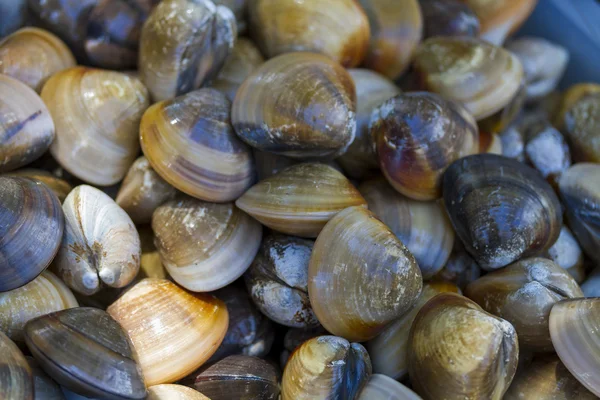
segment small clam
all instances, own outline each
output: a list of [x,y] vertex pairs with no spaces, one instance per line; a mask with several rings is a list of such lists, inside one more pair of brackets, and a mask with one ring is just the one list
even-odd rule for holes
[[25,357],[32,372],[34,387],[34,399],[43,400],[65,400],[65,397],[59,385],[45,373],[33,357],[27,356]]
[[286,53],[298,51],[305,51],[323,54],[346,67],[350,68],[359,65],[366,55],[370,37],[369,28],[369,20],[357,0],[329,0],[325,8],[320,0],[305,0],[300,2],[293,0],[256,0],[248,2],[249,24],[250,34],[266,57],[271,58]]
[[0,394],[4,400],[34,400],[34,389],[32,372],[26,359],[15,343],[10,340],[5,334],[0,331]]
[[264,179],[255,185],[236,201],[237,206],[268,227],[279,232],[291,235],[306,237],[316,237],[327,222],[336,214],[347,207],[356,206],[366,206],[366,202],[355,187],[339,172],[327,165],[318,163],[304,163],[292,166],[269,178]]
[[492,154],[481,154],[466,157],[455,162],[447,170],[444,177],[444,202],[455,230],[468,251],[482,268],[489,270],[500,268],[524,257],[540,254],[548,250],[558,238],[562,224],[562,213],[561,206],[553,189],[536,171],[515,160]]
[[[320,54],[296,52],[279,56],[268,61],[251,73],[238,90],[231,113],[231,120],[238,136],[247,143],[258,150],[271,152],[295,158],[331,158],[343,154],[354,139],[356,125],[355,120],[356,98],[354,84],[350,75],[341,65]],[[283,9],[279,1],[277,7]]]
[[155,104],[146,111],[140,124],[140,134],[142,149],[153,169],[164,179],[176,188],[194,197],[213,202],[225,202],[237,199],[253,184],[255,176],[254,165],[250,149],[236,136],[230,121],[230,103],[224,95],[213,89],[200,89],[176,98]]
[[419,396],[411,390],[397,381],[385,375],[379,374],[373,374],[361,392],[357,399],[358,400],[422,400]]
[[113,399],[143,399],[147,396],[142,372],[136,361],[135,352],[123,328],[105,312],[94,308],[74,308],[48,314],[29,321],[25,327],[25,341],[34,358],[48,374],[60,384],[81,395]]
[[373,109],[385,101],[399,94],[400,90],[391,80],[373,71],[365,69],[352,69],[347,72],[349,72],[355,84],[357,97],[356,104],[356,132],[354,140],[345,153],[337,159],[346,173],[351,177],[359,179],[364,178],[378,170],[379,166],[372,138],[369,129],[369,123]]
[[264,239],[257,255],[244,277],[252,299],[261,312],[277,323],[291,327],[300,328],[316,327],[319,323],[310,305],[308,293],[308,274],[309,262],[314,241],[289,236],[277,235],[270,235]]
[[331,333],[354,341],[365,341],[374,338],[391,322],[400,317],[414,305],[422,289],[422,279],[417,263],[412,255],[397,237],[369,211],[362,207],[351,207],[339,213],[328,222],[319,235],[314,245],[309,266],[308,289],[311,306],[320,323]]
[[571,164],[571,157],[569,148],[562,134],[547,121],[539,121],[541,122],[531,124],[528,128],[525,135],[525,152],[526,160],[540,172],[545,179],[554,184],[557,181],[561,174],[569,168]]
[[199,392],[191,388],[182,385],[170,384],[160,384],[148,388],[148,395],[147,400],[212,400]]
[[413,389],[425,400],[481,399],[500,400],[508,388],[517,369],[518,351],[517,335],[512,325],[506,321],[484,311],[475,303],[465,297],[449,293],[444,293],[436,296],[422,307],[412,326],[409,341],[409,372]]
[[559,181],[560,193],[564,204],[566,208],[566,213],[569,224],[584,251],[588,257],[598,263],[600,263],[600,254],[598,251],[600,244],[600,165],[591,163],[579,163],[568,169],[561,177]]
[[224,303],[209,295],[187,292],[173,283],[163,279],[147,278],[138,283],[126,292],[107,309],[108,313],[120,323],[128,334],[137,352],[139,362],[148,386],[164,383],[170,383],[182,378],[201,366],[217,349],[226,333],[228,324],[228,312]]
[[554,347],[560,359],[577,380],[597,396],[600,396],[600,377],[597,373],[600,368],[600,346],[597,339],[597,333],[600,329],[600,298],[590,298],[588,299],[577,299],[561,301],[552,307],[549,321],[550,333]]
[[51,153],[64,168],[77,177],[95,185],[108,186],[121,181],[139,153],[138,125],[142,115],[149,104],[148,92],[139,80],[122,73],[81,67],[74,67],[55,74],[44,85],[41,96],[48,108],[56,126],[56,138],[50,148]]
[[165,202],[175,197],[176,190],[158,175],[152,168],[147,158],[143,156],[137,159],[131,166],[121,185],[115,201],[130,217],[133,222],[137,224],[145,224],[150,222],[152,218],[152,214],[156,208]]
[[462,291],[471,282],[477,280],[481,275],[481,268],[466,251],[463,250],[455,251],[450,256],[447,262],[441,270],[432,278],[434,281],[451,282],[458,286]]
[[231,10],[223,6],[216,6],[211,0],[164,0],[156,6],[142,28],[139,48],[139,71],[141,79],[147,86],[154,101],[166,100],[198,88],[217,74],[233,47],[237,33],[235,18]]
[[63,234],[64,222],[63,213],[58,200],[54,193],[43,183],[29,179],[23,178],[0,177],[0,292],[9,291],[20,287],[28,283],[38,276],[51,262],[57,253]]
[[585,273],[584,258],[582,250],[572,233],[566,226],[563,226],[560,232],[558,239],[548,251],[548,257],[558,265],[564,269],[574,278],[577,283],[581,283],[585,278]]
[[451,224],[441,203],[417,201],[408,198],[395,191],[383,178],[362,182],[358,188],[368,204],[368,208],[383,222],[387,225],[390,229],[415,257],[424,279],[430,278],[443,268],[449,257],[453,247],[455,235]]
[[62,178],[57,177],[46,171],[32,168],[28,168],[24,169],[20,169],[3,175],[8,176],[28,178],[36,180],[41,182],[51,189],[58,198],[61,203],[63,202],[72,188],[71,184]]
[[209,203],[185,196],[174,199],[157,208],[153,215],[152,226],[156,238],[155,243],[165,267],[173,279],[188,290],[199,292],[216,290],[229,284],[241,276],[251,264],[258,250],[262,237],[262,228],[260,224],[231,203]]
[[0,38],[10,34],[14,31],[18,29],[26,23],[28,15],[27,0],[5,0],[0,3]]
[[285,368],[282,380],[281,389],[282,400],[298,400],[337,399],[352,400],[357,399],[360,392],[367,382],[371,373],[371,364],[368,353],[363,346],[357,343],[351,343],[342,338],[334,336],[321,336],[307,341],[298,348],[291,356]]
[[16,169],[38,159],[49,147],[55,137],[55,126],[50,113],[40,97],[31,89],[23,83],[0,72],[0,173]]
[[424,38],[439,36],[465,36],[476,37],[479,35],[480,25],[478,18],[470,7],[461,0],[419,0],[424,20]]
[[374,110],[369,125],[369,130],[375,142],[381,169],[392,186],[401,193],[417,200],[432,200],[441,197],[442,175],[448,166],[456,160],[479,151],[478,128],[472,116],[461,106],[438,95],[424,92],[400,94],[386,101]]
[[399,78],[409,65],[416,49],[422,38],[423,32],[423,17],[418,0],[397,0],[393,1],[369,0],[358,0],[369,19],[371,38],[369,48],[363,64],[367,68],[374,70],[393,80]]

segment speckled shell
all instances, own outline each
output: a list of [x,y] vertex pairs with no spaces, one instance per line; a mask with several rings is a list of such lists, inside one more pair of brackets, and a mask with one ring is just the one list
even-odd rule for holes
[[480,29],[480,24],[479,20],[471,8],[461,0],[419,0],[424,20],[424,30],[423,37],[426,38],[437,36],[463,36],[478,37]]
[[319,321],[331,333],[353,341],[365,341],[373,338],[383,330],[387,324],[398,318],[411,308],[416,301],[422,289],[422,278],[416,261],[410,252],[392,232],[369,211],[361,207],[351,207],[339,213],[329,221],[317,238],[310,259],[308,289],[311,305]]
[[16,169],[37,159],[48,149],[55,137],[55,126],[48,109],[37,94],[23,83],[6,75],[0,73],[0,173]]
[[198,88],[217,74],[234,46],[237,31],[234,14],[227,7],[217,6],[210,0],[164,0],[156,6],[142,28],[138,61],[140,77],[147,86],[155,102],[166,100]]
[[73,290],[86,295],[94,294],[104,285],[117,288],[124,287],[132,281],[139,271],[141,251],[139,236],[133,223],[127,214],[108,196],[96,188],[86,185],[81,185],[72,190],[63,204],[66,226],[61,245],[52,268]]
[[68,194],[72,189],[72,185],[65,180],[57,177],[46,171],[32,168],[24,168],[26,169],[21,169],[4,174],[4,176],[10,176],[34,179],[40,181],[52,190],[58,198],[61,203],[63,202]]
[[230,103],[223,94],[213,89],[201,89],[173,99],[161,102],[150,107],[143,116],[140,127],[140,133],[142,149],[154,170],[174,187],[194,197],[213,202],[223,202],[235,200],[251,186],[255,178],[254,165],[250,149],[236,136],[230,121]]
[[393,80],[399,78],[409,65],[412,59],[415,50],[422,38],[423,30],[423,18],[418,0],[358,0],[369,19],[371,37],[368,51],[363,64],[367,68],[374,70]]
[[306,328],[318,326],[319,323],[311,307],[308,292],[308,270],[310,257],[314,242],[309,240],[289,236],[277,235],[268,235],[263,241],[257,255],[252,264],[244,276],[245,281],[252,299],[261,312],[277,323],[296,328]]
[[475,13],[481,22],[481,37],[485,40],[500,46],[508,35],[516,31],[529,16],[537,4],[538,0],[497,0],[493,1],[485,0],[462,0],[466,2]]
[[15,343],[12,342],[5,334],[0,331],[0,393],[5,400],[34,400],[34,391],[32,371],[28,364],[26,359]]
[[409,341],[409,372],[413,389],[425,400],[483,399],[500,400],[508,388],[517,369],[518,349],[517,335],[511,324],[484,311],[474,302],[457,294],[443,293],[433,298],[422,307],[412,326]]
[[415,56],[415,67],[422,80],[424,89],[440,94],[446,98],[462,103],[477,120],[490,116],[501,110],[513,100],[521,87],[524,74],[523,68],[518,58],[509,52],[479,39],[466,37],[434,37],[426,40],[418,49]]
[[293,0],[257,0],[248,2],[249,22],[249,30],[256,43],[268,59],[286,53],[300,51],[305,51],[323,54],[340,63],[345,67],[354,67],[361,63],[366,54],[370,36],[369,29],[369,20],[357,0],[329,0],[327,7],[323,7],[323,3],[318,0],[307,0],[300,2]]
[[358,397],[357,400],[422,400],[419,396],[411,390],[397,381],[385,375],[379,374],[373,374]]
[[228,313],[225,304],[210,295],[187,292],[176,285],[164,279],[147,278],[135,285],[107,309],[108,313],[120,323],[128,334],[137,352],[138,358],[147,386],[177,381],[201,366],[217,349],[226,333],[228,324]]
[[305,163],[289,167],[276,175],[261,181],[248,190],[245,194],[236,201],[236,205],[266,226],[279,232],[291,235],[306,237],[316,237],[327,222],[336,214],[347,207],[356,206],[366,206],[366,202],[355,187],[342,174],[331,167],[324,164],[314,163]]
[[56,126],[56,138],[50,148],[51,153],[61,165],[72,174],[91,184],[105,186],[115,184],[123,178],[139,153],[138,125],[142,115],[149,104],[148,91],[138,79],[122,73],[81,67],[74,67],[55,74],[44,85],[41,96],[48,108]]
[[292,354],[285,368],[282,380],[282,400],[315,400],[336,399],[352,400],[357,399],[359,394],[371,375],[371,365],[368,353],[363,346],[357,343],[351,343],[342,338],[334,336],[321,336],[307,341]]
[[201,393],[191,388],[182,385],[170,384],[160,384],[148,388],[148,395],[147,400],[212,400]]
[[27,356],[25,357],[32,372],[34,387],[34,392],[35,394],[34,399],[45,400],[65,400],[65,397],[59,385],[46,374],[33,357]]
[[58,199],[50,189],[42,183],[31,179],[21,178],[0,177],[0,292],[9,291],[20,287],[28,283],[38,276],[51,263],[57,252],[63,235],[64,221],[63,214]]
[[572,232],[565,226],[563,226],[560,232],[558,239],[548,251],[548,257],[558,265],[567,271],[575,280],[579,285],[585,278],[585,273],[584,258],[582,250]]
[[456,284],[462,291],[470,282],[474,281],[480,277],[482,272],[480,267],[466,251],[462,250],[454,251],[450,256],[444,267],[431,279],[435,281],[450,282]]
[[295,52],[279,56],[268,61],[251,73],[238,90],[231,113],[231,120],[238,136],[247,143],[258,150],[271,152],[295,158],[331,158],[343,154],[354,139],[356,124],[355,120],[356,98],[354,84],[350,75],[340,65],[326,57],[315,53]]
[[562,224],[562,212],[560,204],[551,186],[534,170],[512,159],[492,154],[481,154],[471,156],[458,160],[449,167],[444,176],[444,203],[456,232],[469,252],[483,269],[491,270],[503,267],[521,258],[540,254],[548,250],[558,238]]
[[442,175],[448,166],[456,160],[479,151],[478,127],[472,117],[462,106],[431,93],[419,92],[399,95],[386,101],[373,111],[369,125],[370,134],[375,141],[381,169],[389,182],[400,193],[417,200],[432,200],[441,197]]

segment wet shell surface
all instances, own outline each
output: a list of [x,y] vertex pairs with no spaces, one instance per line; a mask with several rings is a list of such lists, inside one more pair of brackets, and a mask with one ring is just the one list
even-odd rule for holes
[[65,397],[59,385],[45,373],[33,357],[25,356],[26,359],[32,372],[33,377],[35,398],[45,400],[65,400]]
[[480,24],[479,20],[471,8],[461,0],[419,0],[424,20],[424,30],[423,37],[428,38],[438,36],[463,36],[478,37],[480,29]]
[[61,204],[65,199],[72,188],[71,184],[64,179],[55,176],[44,170],[29,168],[21,169],[4,174],[4,176],[9,176],[29,178],[40,181],[52,190],[58,198]]
[[0,331],[0,393],[2,397],[8,400],[34,400],[34,391],[32,371],[26,359],[15,343],[10,340],[5,334]]
[[572,87],[565,93],[558,119],[558,126],[562,127],[566,138],[570,145],[574,161],[579,162],[589,162],[600,163],[600,141],[598,138],[598,132],[600,125],[600,85],[596,84],[580,84]]

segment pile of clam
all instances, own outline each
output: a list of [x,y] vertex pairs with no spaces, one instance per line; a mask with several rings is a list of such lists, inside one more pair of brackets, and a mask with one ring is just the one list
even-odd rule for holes
[[578,84],[561,93],[556,89],[570,57],[566,49],[539,37],[511,38],[536,5],[536,0],[160,0],[8,0],[0,3],[0,398],[9,400],[54,399],[267,400],[407,400],[592,399],[600,395],[600,297],[600,252],[600,82]]

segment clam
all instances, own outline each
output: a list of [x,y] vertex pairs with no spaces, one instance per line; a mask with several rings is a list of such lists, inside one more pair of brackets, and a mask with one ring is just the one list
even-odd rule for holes
[[363,64],[367,68],[374,70],[393,80],[398,79],[408,67],[415,51],[423,36],[423,17],[418,0],[400,0],[392,1],[370,0],[358,0],[369,19],[371,38],[369,48]]
[[531,124],[526,131],[525,140],[525,152],[526,160],[540,172],[542,176],[552,183],[556,183],[561,174],[569,168],[571,164],[571,157],[569,148],[562,134],[547,121],[539,121],[541,122]]
[[227,285],[241,276],[250,265],[259,248],[262,237],[262,228],[260,224],[231,203],[210,203],[187,197],[179,197],[164,204],[155,210],[152,220],[152,227],[156,236],[155,243],[165,267],[173,279],[182,286],[189,290],[200,292],[215,290]]
[[315,242],[309,264],[308,289],[311,305],[320,323],[331,333],[349,340],[362,342],[374,338],[391,322],[400,317],[414,305],[422,289],[422,278],[416,261],[408,250],[389,228],[377,219],[374,214],[362,207],[350,207],[333,217],[322,230]]
[[41,182],[51,189],[58,198],[61,203],[63,202],[72,188],[71,184],[62,178],[57,177],[46,171],[32,168],[28,168],[24,169],[20,169],[3,175],[8,176],[28,178],[36,180]]
[[597,248],[600,244],[600,165],[591,163],[580,163],[573,166],[563,173],[559,181],[560,193],[564,204],[566,208],[566,213],[569,224],[584,251],[588,257],[597,263],[600,262],[600,255]]
[[463,36],[478,37],[480,29],[480,24],[479,20],[471,8],[466,4],[460,0],[419,0],[424,20],[424,30],[423,37],[426,38],[437,36]]
[[570,230],[565,226],[563,226],[560,232],[558,239],[548,251],[548,257],[558,265],[564,269],[574,278],[577,283],[581,283],[585,278],[585,270],[583,252],[577,241]]
[[554,347],[560,359],[575,378],[596,396],[600,396],[600,378],[596,372],[600,367],[600,347],[597,340],[597,333],[600,329],[600,299],[595,298],[579,299],[562,301],[554,305],[551,311],[549,321],[550,333]]
[[126,292],[107,309],[108,313],[120,323],[129,336],[137,352],[139,363],[148,386],[164,383],[171,383],[187,375],[202,365],[217,349],[226,333],[228,324],[228,312],[224,303],[209,295],[187,292],[173,283],[164,279],[148,278],[138,283]]
[[451,254],[443,268],[432,278],[434,281],[451,282],[458,286],[462,291],[471,282],[477,280],[481,275],[481,269],[479,266],[467,252],[463,250],[455,251]]
[[2,397],[8,400],[33,400],[34,396],[33,375],[26,359],[15,343],[10,340],[5,334],[0,331],[0,393]]
[[67,286],[53,274],[48,271],[44,271],[35,279],[22,287],[6,292],[0,293],[0,330],[6,334],[10,339],[16,342],[23,342],[23,328],[28,321],[42,315],[61,310],[78,306],[77,301]]
[[454,242],[455,235],[451,224],[441,203],[433,202],[415,201],[396,192],[383,178],[363,182],[358,189],[367,201],[369,209],[393,232],[415,257],[424,279],[430,278],[443,268],[450,256]]
[[4,0],[0,5],[0,38],[8,35],[22,26],[26,23],[28,15],[27,0]]
[[492,154],[482,154],[466,157],[455,162],[447,170],[444,177],[444,203],[456,232],[468,251],[482,268],[491,270],[503,267],[521,258],[540,254],[548,250],[558,238],[562,224],[562,212],[560,204],[551,186],[534,170],[515,160]]
[[548,319],[552,306],[559,301],[571,298],[582,297],[583,293],[573,278],[563,269],[550,260],[542,258],[525,258],[497,271],[492,272],[469,284],[465,291],[465,295],[477,303],[485,310],[510,322],[514,327],[518,335],[520,348],[537,352],[547,352],[553,350],[548,325]]
[[139,236],[133,223],[125,211],[118,206],[111,198],[96,188],[86,185],[81,185],[72,190],[67,197],[63,205],[66,226],[61,245],[53,265],[54,270],[73,290],[86,295],[94,294],[104,285],[117,288],[124,287],[132,281],[139,271],[141,251]]
[[9,291],[20,287],[30,282],[46,269],[57,253],[63,233],[64,223],[63,214],[58,199],[50,189],[42,183],[34,180],[23,178],[0,177],[0,292]]
[[289,52],[305,51],[323,54],[346,67],[354,67],[361,63],[367,52],[370,37],[369,28],[369,20],[357,0],[330,0],[325,8],[320,0],[307,0],[300,2],[293,0],[257,0],[248,2],[249,31],[255,42],[268,59]]
[[[252,72],[238,89],[231,112],[231,119],[236,132],[241,139],[256,149],[296,158],[332,158],[343,154],[354,139],[356,125],[355,121],[356,99],[354,84],[351,77],[341,65],[320,54],[300,52],[294,52],[271,59]],[[277,9],[285,8],[278,0]]]
[[116,72],[80,67],[74,67],[55,74],[44,85],[41,96],[50,111],[56,127],[56,138],[50,148],[51,153],[63,167],[78,178],[95,185],[108,186],[121,181],[139,153],[138,125],[144,110],[150,105],[147,90],[139,80],[128,75]]
[[371,365],[368,353],[363,346],[357,343],[351,343],[342,338],[334,336],[320,336],[305,342],[292,354],[284,370],[281,387],[282,400],[300,400],[337,399],[352,400],[357,399],[360,392],[367,382],[371,373]]
[[0,72],[0,173],[16,169],[30,163],[40,157],[49,147],[55,137],[55,126],[50,113],[40,97],[31,89],[23,83]]
[[[214,5],[222,5],[230,9],[234,13],[236,21],[237,29],[238,33],[242,34],[246,33],[247,25],[247,6],[248,0],[214,0]],[[244,39],[243,37],[238,39]]]
[[65,400],[65,397],[59,385],[46,374],[33,357],[25,356],[26,359],[32,372],[34,388],[34,399],[45,400]]
[[424,400],[435,399],[480,399],[500,400],[510,385],[517,368],[518,350],[517,334],[510,323],[486,312],[471,300],[456,294],[444,293],[436,296],[422,307],[412,325],[409,340],[410,350],[408,360],[410,377],[413,388]]
[[182,385],[170,384],[160,384],[148,388],[148,400],[171,400],[175,399],[180,400],[212,400],[201,393],[191,388]]
[[423,289],[418,299],[410,310],[387,326],[383,330],[378,336],[366,343],[366,347],[371,357],[374,372],[385,375],[397,380],[406,378],[408,372],[409,336],[411,327],[416,316],[421,308],[432,298],[441,293],[449,292],[460,293],[460,289],[456,286],[452,284],[441,282],[428,282],[423,285]]
[[26,344],[36,360],[47,373],[60,384],[77,393],[89,397],[95,396],[113,399],[145,399],[146,389],[141,370],[136,361],[135,352],[123,328],[105,312],[94,308],[73,308],[45,315],[32,320],[26,324],[24,333]]
[[237,31],[234,14],[227,7],[217,6],[210,0],[165,0],[156,6],[142,28],[139,47],[139,69],[140,77],[147,86],[154,101],[166,100],[198,88],[217,74],[234,46]]
[[442,175],[448,166],[456,160],[479,151],[478,130],[474,118],[461,106],[432,93],[418,92],[399,95],[386,101],[374,110],[369,125],[369,130],[375,142],[381,169],[392,186],[400,193],[416,200],[432,200],[441,197]]
[[280,363],[283,369],[286,365],[289,358],[295,351],[299,347],[308,340],[319,336],[328,335],[328,332],[320,325],[314,328],[303,329],[295,328],[289,328],[285,335],[283,343],[284,349],[280,355]]
[[384,76],[372,71],[365,69],[352,69],[347,72],[349,72],[355,84],[357,97],[356,104],[356,132],[354,140],[345,153],[337,159],[346,173],[350,176],[357,179],[364,178],[378,170],[379,166],[371,135],[368,126],[373,109],[385,101],[399,94],[400,90],[393,82]]
[[434,37],[426,40],[418,49],[415,56],[415,68],[422,79],[424,88],[428,90],[439,94],[446,98],[462,103],[477,120],[481,120],[498,112],[509,106],[519,91],[524,74],[523,68],[518,58],[510,52],[479,39],[467,37]]
[[[256,167],[257,176],[259,181],[270,177],[290,166],[302,163],[303,161],[276,154],[264,152],[254,149],[253,151]],[[333,160],[324,161],[326,160],[318,162],[327,165],[342,173],[343,173],[343,170],[339,163]]]
[[266,361],[255,357],[240,355],[232,355],[210,366],[187,377],[183,382],[199,391],[212,400],[227,400],[231,399],[242,400],[277,400],[280,392],[278,384],[278,372],[275,367]]
[[64,42],[50,32],[36,28],[22,28],[0,41],[0,73],[10,76],[22,82],[39,93],[47,79],[55,73],[76,65],[75,58]]
[[130,217],[133,222],[137,224],[145,224],[150,222],[152,218],[152,214],[156,208],[165,202],[175,197],[176,190],[158,175],[152,168],[147,158],[143,156],[137,159],[131,166],[121,185],[115,201]]
[[366,202],[355,187],[342,174],[331,167],[324,164],[314,163],[304,163],[292,166],[269,178],[264,179],[255,185],[236,201],[236,205],[266,226],[281,233],[305,237],[316,237],[327,222],[336,214],[347,207],[356,206],[366,206]]
[[280,235],[268,235],[263,241],[254,261],[244,276],[251,297],[258,309],[272,320],[280,324],[296,328],[308,328],[317,326],[319,323],[311,307],[308,292],[308,274],[309,262],[314,242],[310,240]]
[[225,202],[235,200],[254,183],[255,174],[252,156],[249,148],[236,136],[230,121],[230,103],[224,95],[213,89],[200,89],[176,98],[158,103],[150,107],[143,116],[140,127],[140,136],[143,151],[153,169],[164,179],[177,189],[197,198],[213,202]]
[[388,376],[380,374],[373,374],[361,392],[357,399],[360,400],[422,400],[419,396],[411,390],[397,381],[388,377]]

